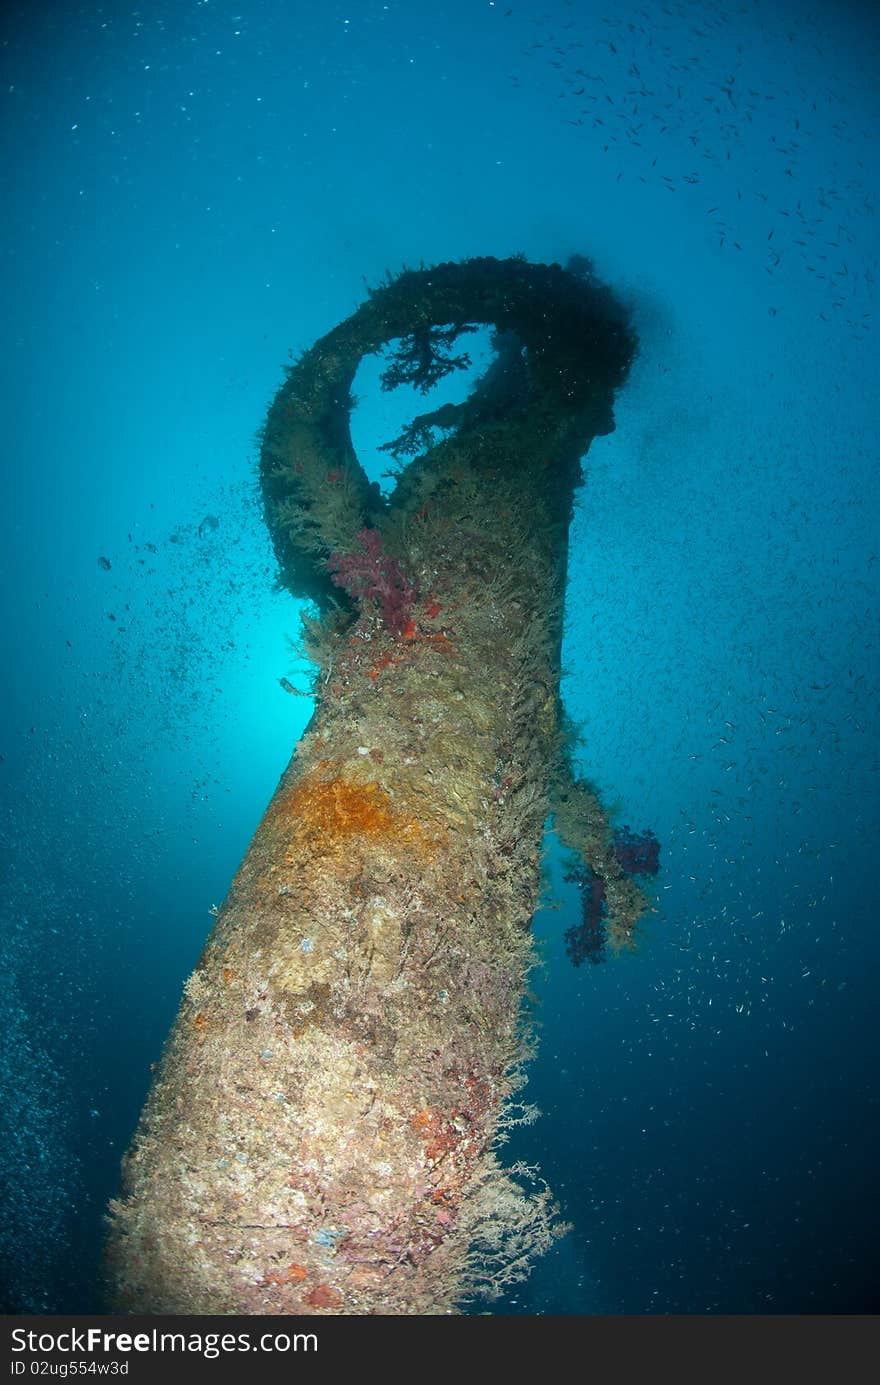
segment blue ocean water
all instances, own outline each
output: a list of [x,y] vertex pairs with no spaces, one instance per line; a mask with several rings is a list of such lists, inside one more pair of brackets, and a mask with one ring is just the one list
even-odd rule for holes
[[[563,944],[579,905],[552,838],[534,1005],[542,1039],[528,1092],[544,1115],[510,1141],[509,1155],[540,1164],[574,1229],[499,1310],[510,1313],[862,1313],[877,1305],[878,680],[877,267],[878,12],[847,0],[656,0],[308,4],[303,0],[158,0],[147,5],[46,3],[5,7],[1,31],[3,455],[0,776],[0,1140],[2,1309],[31,1312],[93,1310],[104,1211],[183,983],[312,704],[278,684],[306,685],[294,650],[299,604],[273,587],[274,565],[256,491],[256,433],[288,359],[352,311],[387,269],[483,254],[561,261],[580,253],[634,306],[642,351],[616,409],[617,431],[593,444],[573,530],[565,650],[567,708],[582,730],[577,762],[634,830],[651,827],[662,843],[652,914],[636,954],[573,969]],[[365,454],[384,435],[386,403],[368,389],[354,425]]]

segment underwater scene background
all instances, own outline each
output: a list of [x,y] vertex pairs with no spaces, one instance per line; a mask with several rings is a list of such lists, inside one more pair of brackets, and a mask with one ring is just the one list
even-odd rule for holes
[[[877,12],[873,4],[624,0],[606,8],[583,0],[300,3],[51,4],[6,7],[2,23],[3,381],[0,906],[0,1305],[7,1313],[96,1311],[104,1211],[181,992],[240,859],[311,712],[308,669],[295,651],[300,605],[280,590],[257,493],[255,436],[289,359],[350,313],[388,269],[484,254],[563,262],[582,254],[632,307],[642,346],[610,433],[591,447],[572,534],[563,691],[580,738],[576,762],[634,833],[650,827],[661,843],[651,914],[634,953],[571,965],[582,900],[551,831],[546,840],[547,903],[534,921],[542,952],[530,1002],[541,1040],[526,1096],[543,1111],[535,1125],[513,1131],[506,1155],[539,1164],[574,1227],[522,1287],[489,1310],[516,1314],[875,1312],[877,1199],[878,544],[876,267]],[[353,428],[360,456],[382,486],[394,485],[379,447],[425,400],[378,394],[378,362],[363,363]]]

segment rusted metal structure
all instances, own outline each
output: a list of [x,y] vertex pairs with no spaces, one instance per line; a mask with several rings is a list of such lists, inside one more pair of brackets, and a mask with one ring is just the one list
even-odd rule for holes
[[[107,1264],[110,1302],[125,1312],[443,1314],[520,1278],[560,1229],[547,1189],[521,1169],[503,1169],[497,1150],[505,1125],[515,1119],[529,1041],[521,1016],[547,816],[605,883],[612,941],[627,944],[645,900],[614,859],[607,820],[590,788],[570,777],[558,695],[568,524],[591,438],[612,429],[612,395],[625,379],[636,342],[625,310],[582,261],[568,269],[514,260],[476,259],[405,272],[382,286],[292,367],[268,414],[260,457],[265,506],[284,581],[320,608],[305,630],[317,668],[315,715],[265,813],[190,980],[125,1165],[122,1194],[112,1205]],[[409,461],[389,501],[370,485],[351,446],[351,385],[361,357],[396,342],[383,384],[412,383],[424,391],[468,360],[455,345],[477,323],[495,329],[496,360],[465,402],[418,417],[390,447]]]

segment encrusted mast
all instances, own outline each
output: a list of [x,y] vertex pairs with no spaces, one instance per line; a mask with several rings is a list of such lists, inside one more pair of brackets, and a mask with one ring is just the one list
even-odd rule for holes
[[[306,622],[309,651],[318,664],[316,711],[249,847],[185,994],[124,1168],[123,1192],[111,1209],[107,1280],[114,1309],[139,1312],[444,1314],[522,1277],[560,1229],[546,1187],[526,1169],[503,1169],[496,1155],[506,1127],[529,1111],[516,1103],[529,1041],[521,1020],[524,986],[533,958],[530,924],[539,896],[542,835],[547,815],[603,884],[611,943],[627,944],[645,901],[615,853],[607,818],[589,788],[569,775],[560,715],[559,664],[568,528],[582,457],[594,436],[611,431],[613,392],[624,382],[636,342],[625,311],[581,260],[571,270],[514,260],[476,259],[401,273],[296,362],[269,411],[260,460],[266,512],[284,578],[293,592],[313,598],[322,614]],[[388,449],[411,460],[389,502],[367,481],[350,439],[351,386],[361,357],[398,343],[382,385],[410,382],[424,391],[469,359],[451,352],[456,339],[482,323],[495,328],[496,360],[465,403],[418,417]]]

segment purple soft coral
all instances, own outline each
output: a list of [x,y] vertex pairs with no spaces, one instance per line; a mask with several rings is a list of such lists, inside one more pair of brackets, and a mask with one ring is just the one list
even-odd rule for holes
[[328,561],[332,582],[357,600],[371,600],[377,603],[384,625],[394,636],[403,634],[410,622],[412,605],[416,597],[416,588],[406,575],[399,562],[383,550],[381,534],[377,528],[365,528],[355,536],[360,548],[346,553],[337,552],[331,555]]
[[[573,964],[579,967],[585,960],[595,964],[605,960],[607,902],[605,881],[584,864],[579,864],[565,875],[567,881],[577,884],[581,892],[581,922],[565,932],[566,951]],[[611,851],[621,870],[630,875],[657,875],[659,868],[659,840],[648,828],[641,834],[634,833],[627,825],[613,833]]]
[[581,891],[582,922],[566,931],[564,940],[568,956],[574,966],[580,966],[585,960],[595,965],[604,960],[606,936],[605,932],[606,892],[604,882],[586,867],[579,867],[566,875],[565,879],[578,885]]
[[660,844],[654,833],[647,829],[641,834],[633,833],[627,824],[613,834],[612,851],[622,869],[630,875],[657,875],[659,868],[659,854]]

